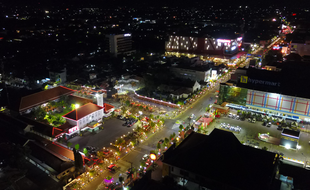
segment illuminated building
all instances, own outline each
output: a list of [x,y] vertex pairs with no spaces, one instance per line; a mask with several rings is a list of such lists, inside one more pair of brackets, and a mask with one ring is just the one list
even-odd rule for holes
[[103,107],[97,105],[92,103],[88,103],[62,116],[67,120],[67,121],[70,125],[79,127],[77,128],[80,129],[81,129],[88,125],[90,122],[97,121],[101,120],[104,115],[104,114],[108,113],[112,111],[114,107],[110,105],[105,103]]
[[239,52],[239,48],[242,44],[242,37],[235,38],[233,39],[228,39],[230,38],[225,39],[206,37],[181,36],[171,35],[169,38],[168,42],[166,44],[166,51],[168,54],[173,52],[177,53],[181,53],[187,55],[189,58],[193,55],[209,56],[216,55],[220,57],[222,56],[231,57]]
[[[298,62],[298,65],[294,62],[283,62],[281,71],[271,71],[255,69],[237,69],[236,74],[232,75],[232,79],[227,83],[222,83],[220,86],[219,98],[218,99],[219,104],[226,102],[228,107],[242,110],[246,109],[252,112],[271,116],[289,121],[295,121],[299,122],[303,120],[304,122],[310,118],[310,97],[308,93],[305,89],[308,89],[308,83],[302,82],[306,80],[308,74],[304,74],[308,71],[307,63]],[[296,78],[299,73],[300,77]],[[300,64],[302,67],[298,68]]]
[[113,35],[115,34],[106,35],[106,36],[109,40],[109,47],[110,53],[116,56],[120,54],[130,54],[136,51],[132,49],[132,38],[130,33],[126,33],[128,34],[123,34]]

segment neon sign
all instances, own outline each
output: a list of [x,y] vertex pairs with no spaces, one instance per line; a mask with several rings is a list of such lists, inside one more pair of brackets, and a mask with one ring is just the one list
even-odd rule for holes
[[238,37],[237,40],[238,41],[242,41],[242,37]]
[[125,36],[123,37],[130,37],[132,35],[128,33],[123,35]]

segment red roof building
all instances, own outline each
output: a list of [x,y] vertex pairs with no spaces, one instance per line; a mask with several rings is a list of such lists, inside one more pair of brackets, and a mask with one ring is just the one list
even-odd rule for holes
[[63,86],[59,86],[57,87],[40,92],[36,93],[23,97],[22,98],[20,104],[19,111],[22,112],[27,111],[27,110],[40,105],[59,98],[62,96],[72,94],[76,91]]
[[70,125],[74,126],[78,126],[79,128],[80,129],[84,127],[89,123],[91,122],[101,120],[104,115],[105,114],[109,113],[114,107],[110,105],[105,103],[103,107],[97,105],[92,103],[88,103],[62,116],[67,120],[67,121]]

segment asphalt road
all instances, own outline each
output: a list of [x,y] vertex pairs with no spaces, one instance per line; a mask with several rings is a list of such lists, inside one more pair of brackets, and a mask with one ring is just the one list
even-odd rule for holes
[[[128,168],[132,166],[137,168],[140,166],[141,160],[144,154],[149,154],[151,150],[155,150],[157,144],[159,140],[170,136],[170,134],[175,133],[177,134],[179,130],[179,125],[175,124],[176,120],[184,121],[187,125],[189,122],[188,118],[193,112],[197,116],[201,115],[205,113],[205,109],[209,104],[213,104],[215,100],[214,92],[218,89],[216,88],[204,95],[197,101],[193,103],[191,107],[178,116],[177,118],[173,119],[167,119],[165,122],[165,127],[160,131],[148,137],[148,139],[142,143],[139,144],[134,150],[130,152],[119,160],[116,164],[121,168],[117,172],[113,174],[105,170],[102,175],[90,183],[85,187],[86,190],[103,189],[102,183],[104,178],[109,175],[110,175],[114,178],[114,182],[118,181],[118,177],[124,174]],[[88,142],[86,144],[95,146],[99,144],[95,141],[107,141],[110,143],[111,141],[101,139],[106,138],[107,135],[102,136],[98,135],[98,138],[94,139],[88,138],[89,139],[84,141]],[[110,139],[115,141],[116,134],[107,133]],[[115,127],[115,130],[120,129],[118,128],[115,120],[111,121]],[[121,132],[117,137],[122,135],[125,132]],[[96,145],[93,145],[92,142],[96,143]],[[102,131],[104,134],[105,130]],[[211,96],[213,98],[210,100]],[[106,125],[108,121],[104,124]]]

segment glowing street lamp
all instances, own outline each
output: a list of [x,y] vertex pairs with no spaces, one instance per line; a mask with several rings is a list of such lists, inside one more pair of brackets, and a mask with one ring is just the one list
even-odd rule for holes
[[158,158],[157,157],[156,154],[152,153],[150,155],[150,159],[154,161]]
[[75,108],[77,109],[81,106],[79,104],[75,104]]

